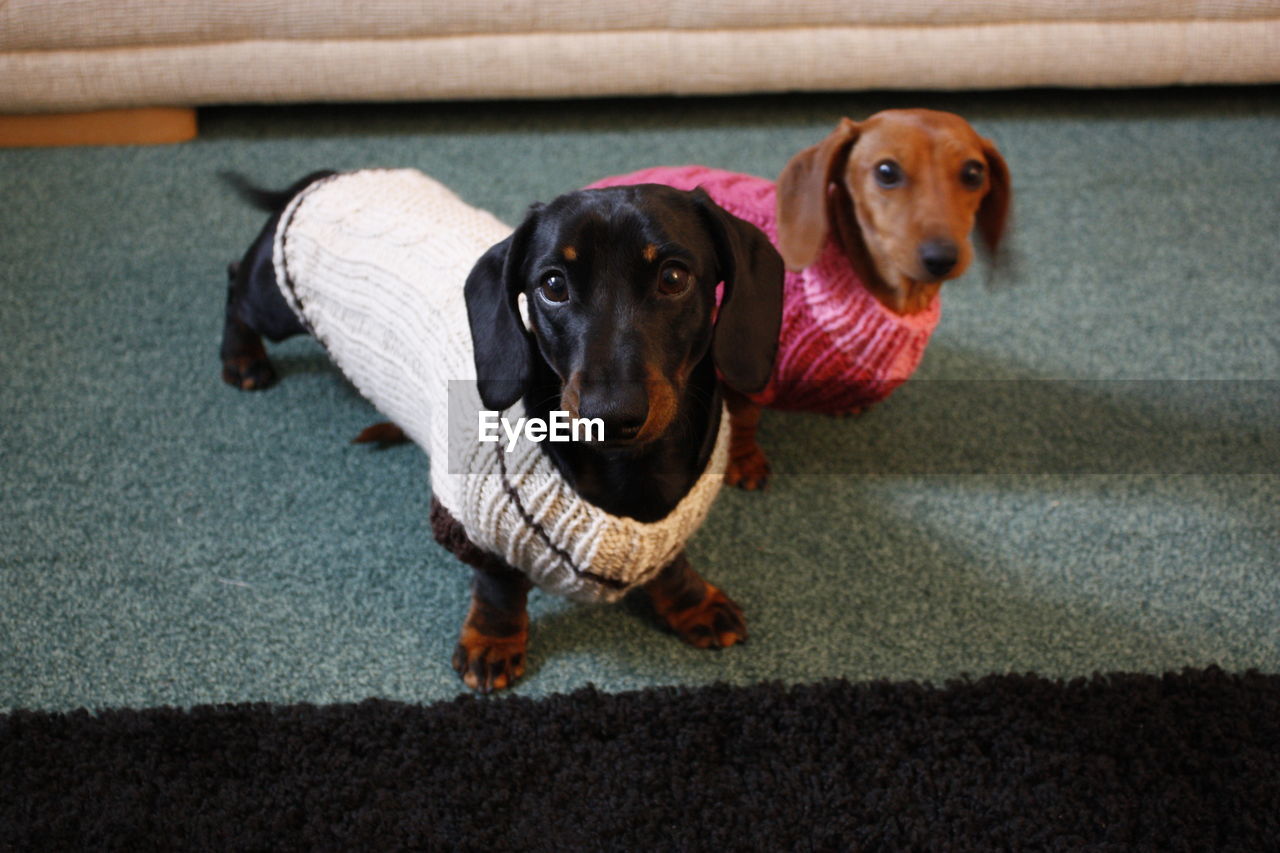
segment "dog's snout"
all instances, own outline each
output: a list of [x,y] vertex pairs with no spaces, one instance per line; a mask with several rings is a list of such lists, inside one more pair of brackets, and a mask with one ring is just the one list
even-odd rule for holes
[[628,441],[636,438],[643,428],[649,414],[649,404],[644,382],[621,382],[617,383],[603,383],[582,387],[577,415],[582,418],[598,419],[603,423],[605,441]]
[[959,254],[957,246],[953,242],[946,240],[931,240],[922,244],[919,250],[919,258],[924,269],[932,276],[941,278],[953,270],[957,262]]

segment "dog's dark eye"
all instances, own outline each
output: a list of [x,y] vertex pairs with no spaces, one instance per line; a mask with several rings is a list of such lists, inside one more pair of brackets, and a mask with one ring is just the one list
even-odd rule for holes
[[966,187],[970,189],[979,189],[983,186],[985,179],[985,167],[981,162],[974,160],[966,162],[961,169],[960,176],[961,183]]
[[892,160],[882,160],[874,166],[874,173],[877,184],[883,188],[893,188],[901,185],[904,180],[904,174],[900,165]]
[[684,292],[691,286],[694,277],[688,269],[681,265],[670,262],[663,266],[659,276],[659,290],[663,293],[669,295],[677,295]]
[[543,276],[539,289],[540,295],[547,301],[553,303],[561,303],[566,302],[569,296],[566,279],[562,274],[554,272]]

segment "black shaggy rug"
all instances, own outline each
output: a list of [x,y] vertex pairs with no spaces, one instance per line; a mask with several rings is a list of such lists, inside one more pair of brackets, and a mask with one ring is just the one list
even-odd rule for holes
[[378,700],[329,707],[248,705],[74,713],[16,712],[0,718],[0,849],[172,849],[773,850],[1280,850],[1280,674],[1228,674],[1213,668],[1163,676],[1123,675],[1057,682],[1033,676],[995,676],[938,688],[892,683],[650,689],[616,696],[587,690],[541,700],[461,698],[425,708]]

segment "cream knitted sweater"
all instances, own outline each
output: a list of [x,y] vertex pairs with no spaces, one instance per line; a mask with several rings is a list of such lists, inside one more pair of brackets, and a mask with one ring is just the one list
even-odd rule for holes
[[[652,524],[612,515],[579,497],[537,445],[522,437],[509,453],[505,435],[496,443],[479,442],[476,414],[481,410],[463,287],[474,261],[512,230],[488,213],[468,205],[439,183],[416,170],[366,170],[332,176],[311,185],[288,204],[275,237],[274,260],[277,279],[288,303],[361,393],[430,455],[432,493],[462,526],[473,543],[522,571],[540,588],[578,600],[611,601],[651,579],[677,555],[704,518],[721,485],[727,456],[729,419],[723,412],[715,448],[702,475],[669,516]],[[522,401],[503,414],[513,422],[524,413]]]

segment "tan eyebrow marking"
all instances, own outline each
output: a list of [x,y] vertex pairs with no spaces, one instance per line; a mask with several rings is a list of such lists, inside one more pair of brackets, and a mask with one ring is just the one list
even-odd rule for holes
[[574,261],[577,259],[578,255],[576,248],[570,245],[563,248],[562,253],[565,259],[569,261]]
[[658,251],[657,245],[651,243],[646,245],[643,251],[643,256],[647,261],[652,262],[656,259]]

